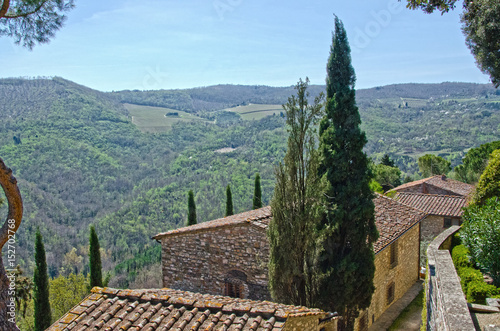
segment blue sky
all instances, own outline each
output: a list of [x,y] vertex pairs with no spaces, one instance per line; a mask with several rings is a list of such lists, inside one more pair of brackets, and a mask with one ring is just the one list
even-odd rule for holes
[[458,81],[488,83],[488,77],[478,70],[461,34],[459,18],[460,9],[442,16],[438,13],[430,15],[405,9],[405,0],[399,4],[396,0],[311,0],[307,1],[281,0],[270,1],[254,0],[145,0],[141,1],[115,0],[76,0],[77,7],[69,13],[67,23],[49,44],[38,45],[32,52],[22,48],[6,37],[0,38],[0,56],[5,64],[0,73],[0,77],[37,76],[59,76],[102,91],[129,89],[147,90],[184,88],[220,84],[252,84],[278,86],[294,85],[299,79],[308,76],[313,84],[324,84],[326,63],[330,47],[334,12],[343,21],[351,44],[353,65],[357,75],[357,88],[366,88],[396,83],[434,83],[446,81]]

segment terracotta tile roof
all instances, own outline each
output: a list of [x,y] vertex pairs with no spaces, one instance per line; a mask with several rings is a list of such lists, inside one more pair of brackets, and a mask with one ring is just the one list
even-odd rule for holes
[[375,207],[375,215],[376,225],[379,232],[379,238],[374,245],[374,252],[376,254],[382,250],[392,242],[402,235],[420,221],[427,216],[427,213],[416,209],[410,206],[401,203],[385,196],[377,195],[377,197],[374,201]]
[[[408,205],[403,204],[387,197],[377,194],[377,198],[374,199],[376,224],[380,234],[380,236],[374,247],[375,253],[381,250],[418,222],[424,218],[427,214]],[[173,230],[163,233],[158,234],[152,239],[160,239],[165,236],[187,233],[200,230],[211,229],[238,224],[249,223],[267,229],[271,217],[271,208],[269,206],[259,209],[223,218]]]
[[79,331],[84,330],[178,330],[282,330],[288,318],[294,318],[316,316],[318,321],[326,319],[330,321],[336,319],[335,315],[316,309],[285,305],[264,301],[256,301],[219,296],[194,293],[169,289],[122,290],[94,287],[90,295],[47,329],[48,331],[65,330]]
[[471,192],[475,186],[455,180],[442,175],[437,175],[432,177],[431,177],[407,183],[399,186],[391,190],[401,192],[408,188],[425,184],[430,185],[464,196],[468,196]]
[[159,239],[165,236],[169,236],[183,233],[222,227],[248,223],[262,228],[266,229],[271,218],[271,210],[270,205],[259,209],[253,210],[230,216],[185,227],[180,228],[155,235],[152,239]]
[[460,196],[439,195],[416,193],[400,192],[393,198],[396,200],[432,215],[456,217],[461,217],[463,213],[462,207],[467,206],[467,198]]

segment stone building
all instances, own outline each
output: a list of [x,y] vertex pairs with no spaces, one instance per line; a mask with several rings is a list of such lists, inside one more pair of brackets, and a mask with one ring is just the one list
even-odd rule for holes
[[149,331],[160,330],[224,330],[273,331],[283,330],[289,331],[336,331],[338,317],[334,314],[325,312],[321,310],[297,306],[284,305],[270,302],[256,301],[188,292],[169,289],[123,290],[94,287],[92,293],[47,329],[48,331],[125,330],[134,331],[145,330]]
[[466,197],[455,195],[441,195],[416,193],[400,192],[393,198],[402,203],[423,211],[429,215],[421,222],[421,239],[428,242],[432,241],[435,237],[445,230],[453,225],[461,225],[462,221],[463,207],[467,207],[468,201]]
[[424,194],[447,195],[466,197],[468,197],[473,190],[474,186],[455,180],[448,178],[444,175],[437,175],[435,176],[415,181],[403,184],[389,191],[394,192],[420,193]]
[[[158,234],[152,238],[161,241],[162,247],[163,286],[167,287],[204,293],[262,300],[270,299],[268,288],[268,271],[267,267],[269,248],[266,232],[271,216],[270,206],[259,209]],[[357,327],[362,330],[372,324],[392,303],[396,301],[418,280],[419,270],[420,221],[426,217],[425,213],[386,197],[379,195],[374,199],[376,223],[380,236],[374,246],[376,271],[374,280],[376,288],[371,305],[358,320]]]
[[376,268],[374,278],[375,291],[373,295],[370,307],[361,313],[356,322],[355,330],[366,330],[381,316],[383,312],[406,293],[419,278],[420,242],[420,224],[427,214],[384,196],[379,195],[374,201],[376,225],[379,232],[379,238],[374,245],[375,263]]
[[162,258],[163,286],[190,291],[261,300],[269,300],[270,296],[267,287],[267,268],[269,248],[266,232],[271,216],[270,206],[250,211],[215,220],[177,229],[156,235],[152,239],[161,240],[162,246]]

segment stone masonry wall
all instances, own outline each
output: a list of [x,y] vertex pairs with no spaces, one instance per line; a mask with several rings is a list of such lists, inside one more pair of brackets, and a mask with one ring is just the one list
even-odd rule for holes
[[267,266],[269,250],[265,230],[246,224],[241,224],[235,226],[191,232],[180,235],[173,235],[162,238],[162,256],[163,286],[175,289],[219,295],[224,295],[225,280],[232,271],[243,272],[247,277],[244,287],[243,294],[244,298],[260,300],[269,300],[270,296],[267,286]]
[[[441,233],[447,229],[444,226],[444,217],[435,215],[429,215],[420,223],[422,224],[421,229],[421,238],[423,242],[429,242],[433,240]],[[455,217],[451,218],[452,222],[451,226],[452,225],[458,225],[460,220],[460,219]]]
[[431,241],[438,235],[445,230],[444,226],[444,217],[440,216],[432,215],[428,215],[421,223],[421,237],[423,241]]
[[426,330],[475,330],[474,324],[471,317],[466,300],[462,291],[459,278],[457,274],[450,254],[448,250],[442,250],[443,246],[450,242],[452,235],[459,230],[459,226],[452,226],[437,237],[429,246],[427,251],[428,263],[427,279],[425,288],[426,292],[427,321]]
[[[375,255],[375,265],[376,269],[374,278],[375,290],[370,307],[368,309],[368,326],[378,319],[386,309],[404,295],[409,288],[418,280],[419,262],[419,225],[417,224],[400,237],[397,241],[398,252],[397,250],[398,264],[393,268],[391,268],[390,261],[390,245]],[[388,304],[387,297],[388,287],[393,281],[395,286],[394,298],[392,302]],[[355,330],[358,330],[358,319],[355,326]],[[361,312],[360,316],[364,315]]]

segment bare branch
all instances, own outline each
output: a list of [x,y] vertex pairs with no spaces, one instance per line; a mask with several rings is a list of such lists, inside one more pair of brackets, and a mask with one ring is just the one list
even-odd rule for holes
[[[40,11],[43,6],[48,2],[51,0],[43,0],[36,8],[31,11],[23,13],[10,14],[4,15],[4,18],[10,19],[17,18],[26,17],[36,13]],[[8,1],[10,0],[5,0]]]
[[[0,230],[0,251],[11,235],[17,231],[22,221],[23,210],[21,194],[17,185],[17,180],[12,174],[12,170],[5,165],[2,159],[0,159],[0,184],[4,191],[8,204],[8,215],[6,220]],[[14,223],[9,223],[9,220],[14,220]]]
[[10,0],[4,0],[2,6],[0,10],[0,18],[4,17],[6,14],[10,6]]

